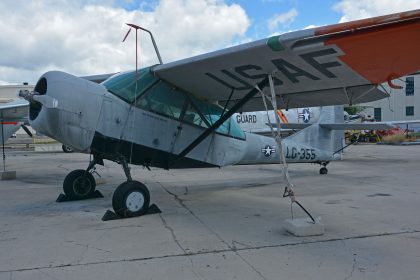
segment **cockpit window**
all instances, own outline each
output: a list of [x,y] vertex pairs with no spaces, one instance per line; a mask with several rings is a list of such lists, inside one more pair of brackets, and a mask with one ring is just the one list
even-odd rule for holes
[[151,88],[140,98],[138,100],[136,104],[139,107],[149,111],[168,116],[175,119],[179,119],[186,99],[185,95],[181,92],[171,87],[167,84],[163,82],[160,82],[159,85]]
[[[223,113],[223,109],[219,105],[213,104],[199,100],[191,96],[192,101],[197,109],[201,112],[205,119],[206,123],[213,125],[216,121],[220,119]],[[232,136],[236,138],[244,139],[245,135],[243,131],[235,121],[231,117],[220,126],[216,130],[216,132]]]
[[106,88],[110,92],[128,102],[131,103],[140,96],[152,86],[160,80],[150,72],[150,68],[138,69],[138,79],[136,79],[136,71],[125,72],[113,76],[106,80],[102,83]]
[[[102,83],[109,92],[119,97],[129,103],[135,104],[139,108],[191,124],[205,128],[209,127],[217,121],[223,114],[223,109],[218,105],[199,100],[193,96],[182,91],[163,81],[156,77],[151,73],[150,68],[145,68],[138,71],[138,79],[136,79],[136,71],[131,71],[118,74],[111,77]],[[217,133],[231,136],[235,138],[245,139],[245,134],[236,122],[231,117],[216,130]]]

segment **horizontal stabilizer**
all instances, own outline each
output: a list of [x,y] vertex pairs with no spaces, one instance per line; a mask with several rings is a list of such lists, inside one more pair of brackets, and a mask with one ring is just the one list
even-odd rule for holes
[[[306,128],[310,126],[312,124],[308,123],[282,123],[281,125],[281,129],[296,129],[298,130]],[[275,130],[276,128],[276,124],[274,123],[271,124],[267,123],[265,124],[270,127],[271,125]]]
[[393,128],[393,126],[389,124],[383,123],[332,123],[328,124],[324,123],[319,125],[321,126],[321,127],[332,130],[385,130]]
[[391,121],[382,122],[380,123],[384,123],[392,125],[399,125],[416,124],[420,124],[420,119],[418,120],[407,120],[395,121]]
[[[385,130],[393,128],[393,125],[392,125],[388,123],[321,123],[323,124],[318,124],[323,128],[325,128],[331,130]],[[296,129],[298,130],[306,128],[312,125],[313,124],[299,123],[288,123],[286,124],[281,124],[281,129]],[[276,129],[276,124],[271,124],[271,126],[275,129]],[[270,126],[270,124],[267,123],[267,126]]]

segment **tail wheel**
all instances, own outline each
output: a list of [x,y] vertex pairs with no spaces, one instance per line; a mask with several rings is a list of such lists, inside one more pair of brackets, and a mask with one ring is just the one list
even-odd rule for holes
[[322,175],[326,175],[328,173],[328,169],[326,167],[322,167],[320,170],[320,174]]
[[63,144],[62,147],[63,152],[66,153],[72,153],[75,151],[70,147],[68,146]]
[[126,181],[117,187],[113,195],[112,201],[112,205],[115,213],[122,217],[131,217],[140,216],[146,213],[149,207],[150,199],[150,193],[145,185],[137,181]]
[[66,196],[72,199],[83,199],[88,197],[95,191],[96,183],[94,178],[91,173],[85,170],[79,169],[71,172],[67,175],[63,183],[63,190]]

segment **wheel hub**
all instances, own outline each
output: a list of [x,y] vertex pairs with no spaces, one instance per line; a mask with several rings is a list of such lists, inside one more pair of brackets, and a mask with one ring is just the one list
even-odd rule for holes
[[131,192],[127,197],[126,201],[126,205],[127,209],[131,212],[136,212],[140,210],[143,206],[145,201],[143,194],[140,192]]
[[74,192],[79,195],[82,196],[86,195],[90,192],[91,186],[90,182],[88,178],[83,176],[78,178],[74,181],[73,188]]

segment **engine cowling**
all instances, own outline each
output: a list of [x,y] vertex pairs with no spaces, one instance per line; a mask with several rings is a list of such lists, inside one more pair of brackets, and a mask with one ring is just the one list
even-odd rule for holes
[[37,131],[54,139],[79,151],[88,152],[95,132],[102,105],[102,100],[106,90],[104,86],[60,71],[51,71],[42,75],[38,81],[31,96],[25,98],[30,101],[29,112],[29,118],[31,126]]

